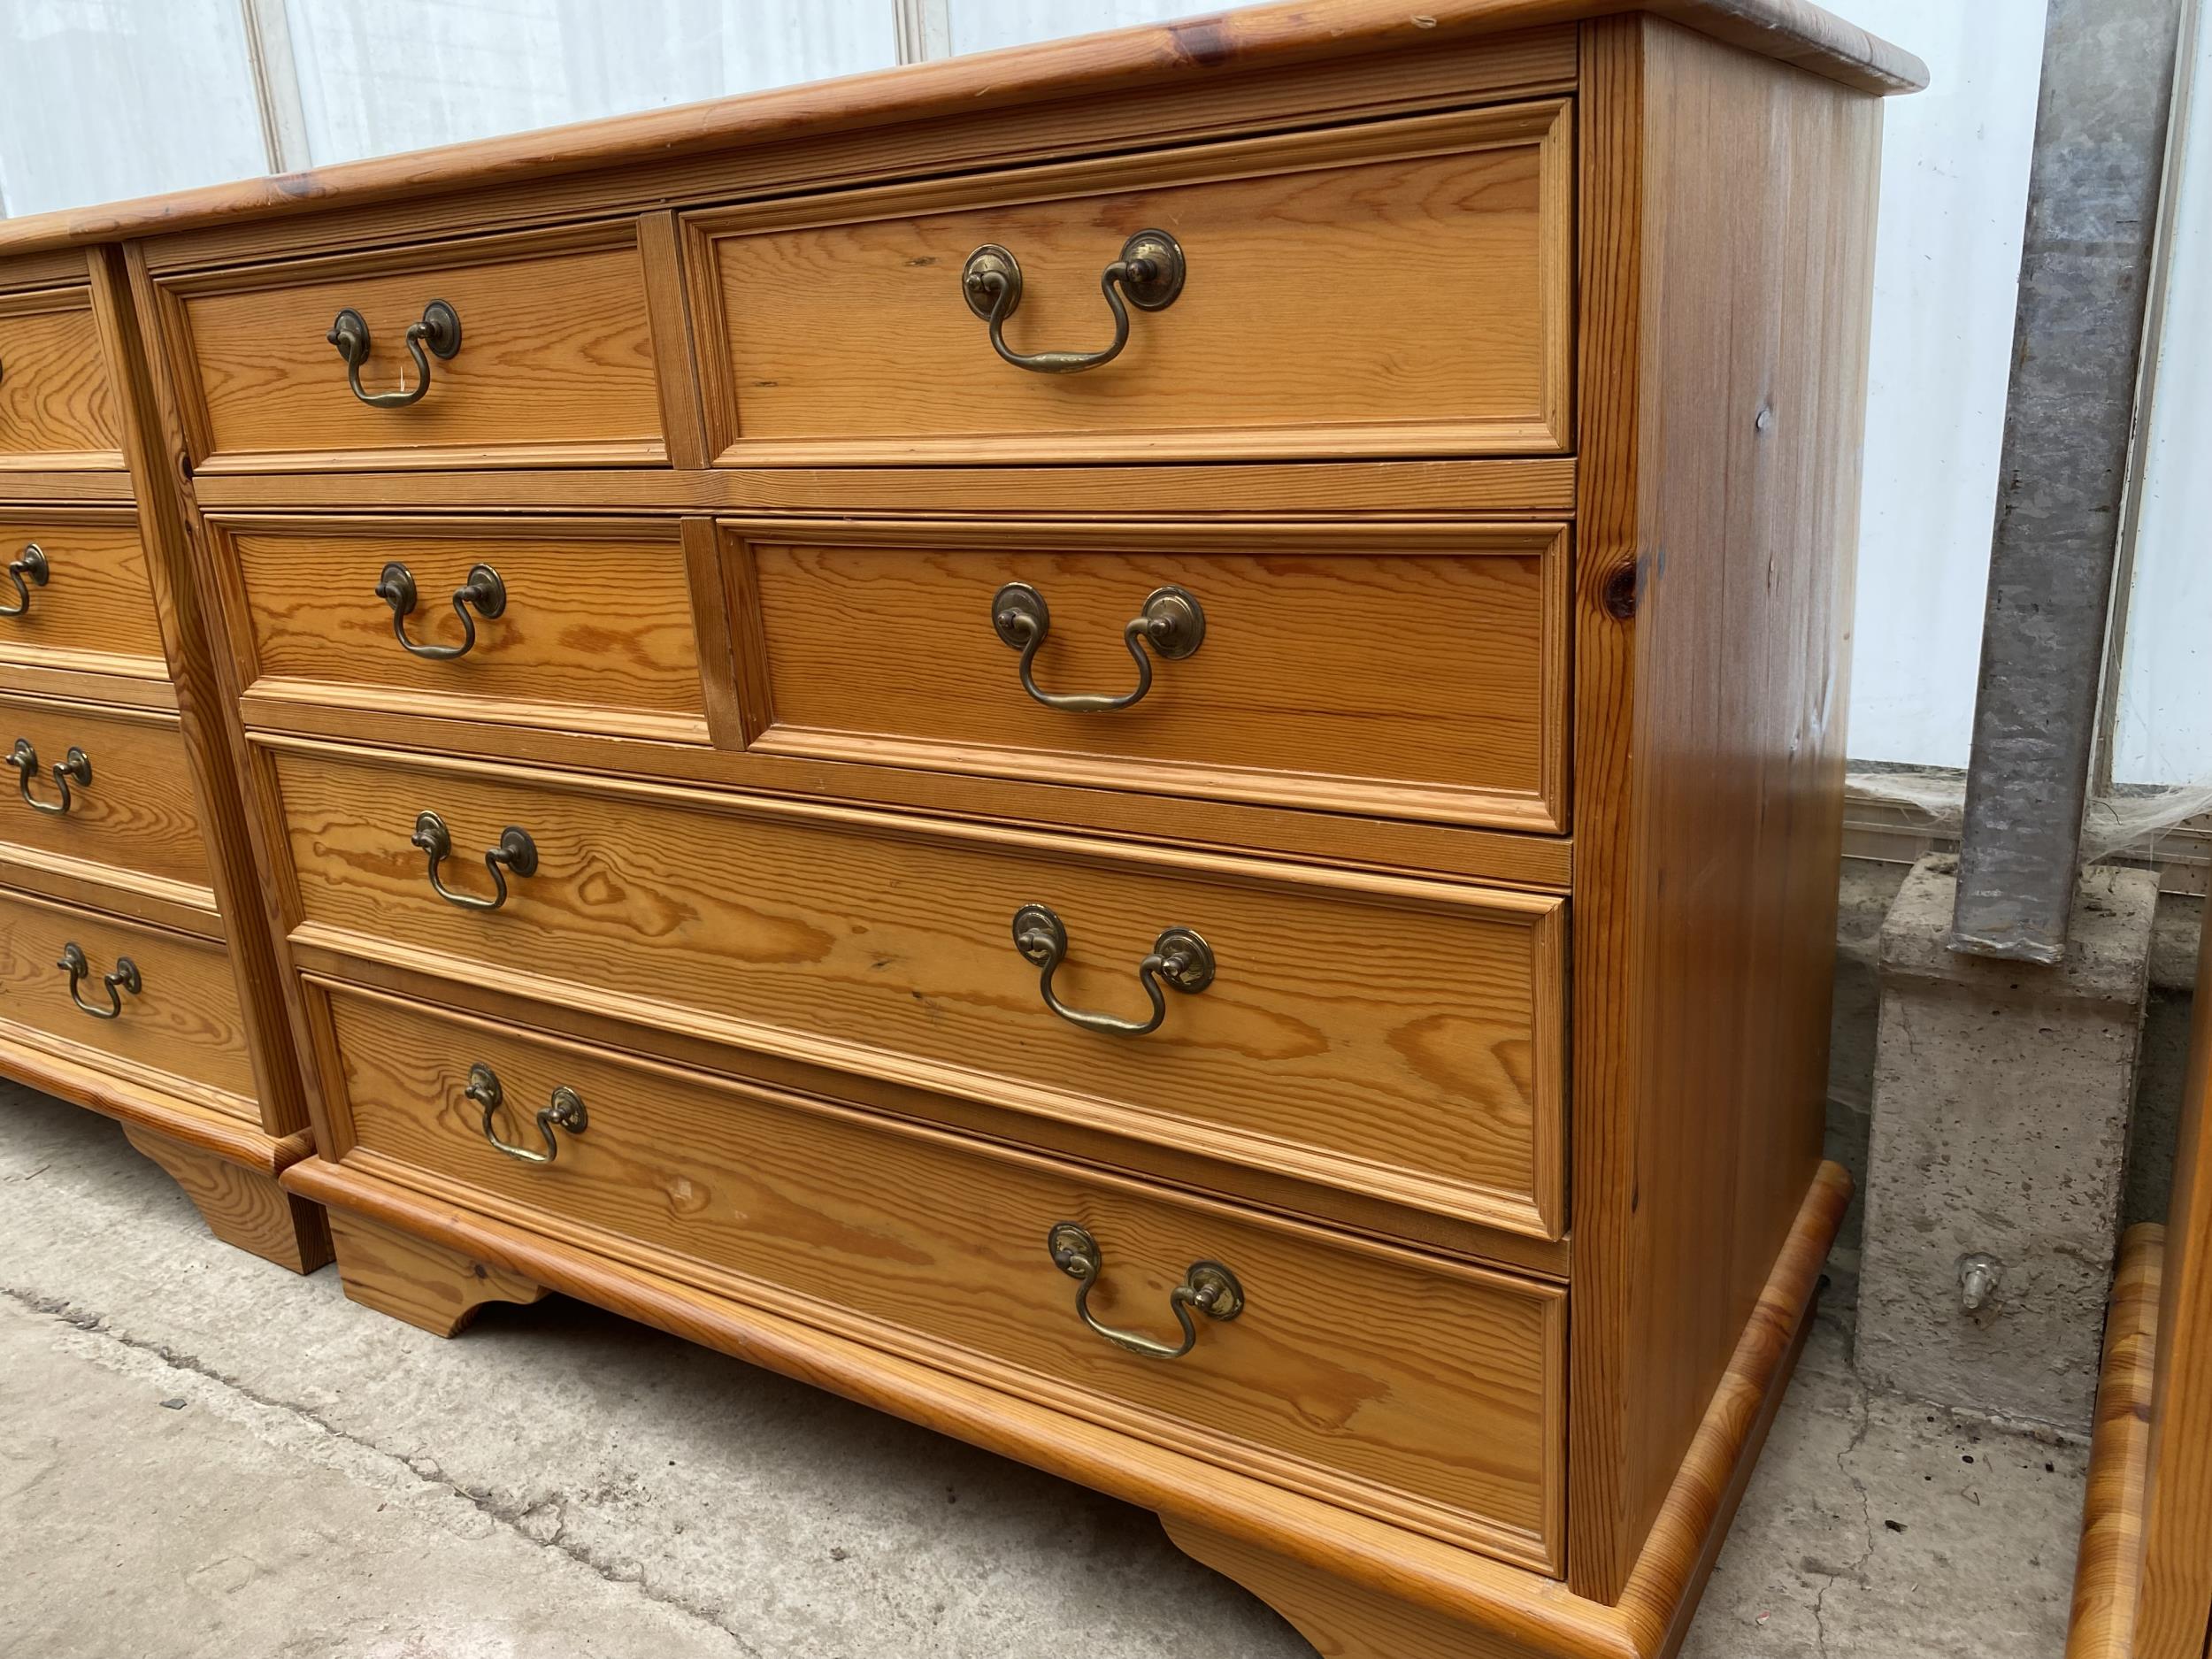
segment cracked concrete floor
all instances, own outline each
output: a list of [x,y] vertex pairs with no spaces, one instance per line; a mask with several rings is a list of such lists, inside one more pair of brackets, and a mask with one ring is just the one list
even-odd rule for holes
[[[1268,1609],[1171,1549],[1148,1515],[558,1297],[527,1310],[495,1305],[464,1339],[447,1344],[344,1302],[334,1271],[303,1280],[211,1240],[183,1197],[104,1120],[0,1084],[0,1657],[19,1659],[1024,1659],[1076,1650],[1095,1659],[1310,1659],[1310,1651]],[[1858,1386],[1839,1328],[1824,1322],[1815,1335],[1685,1651],[1694,1659],[2055,1659],[2062,1653],[2083,1454],[1982,1429]]]

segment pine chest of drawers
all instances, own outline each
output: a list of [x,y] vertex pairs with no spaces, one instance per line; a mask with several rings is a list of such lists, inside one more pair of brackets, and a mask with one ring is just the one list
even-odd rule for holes
[[0,1074],[119,1118],[132,1143],[173,1177],[220,1237],[302,1272],[326,1264],[331,1252],[322,1210],[284,1192],[275,1176],[311,1149],[305,1096],[245,820],[227,701],[217,688],[204,593],[190,568],[185,525],[168,476],[121,251],[98,245],[0,253],[0,757],[8,763],[0,812]]
[[282,1180],[329,1209],[341,1272],[356,1300],[449,1333],[486,1301],[576,1294],[1155,1508],[1179,1545],[1254,1588],[1333,1655],[1657,1655],[1678,1642],[1793,1361],[1848,1187],[1819,1154],[1880,95],[1919,83],[1914,60],[1794,0],[1677,1],[1653,15],[1561,0],[1455,0],[1425,12],[1323,0],[138,205],[13,231],[126,262],[195,591],[214,617],[219,681],[302,1045],[319,1150]]

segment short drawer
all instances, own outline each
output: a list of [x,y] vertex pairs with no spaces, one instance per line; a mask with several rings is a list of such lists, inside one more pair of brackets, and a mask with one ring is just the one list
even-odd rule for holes
[[[1561,452],[1571,445],[1572,164],[1568,104],[1547,101],[705,211],[686,221],[710,440],[723,465],[1380,457]],[[1070,363],[1122,340],[1111,360]],[[1128,295],[1125,331],[1108,303]]]
[[165,713],[23,696],[0,695],[0,754],[9,764],[0,780],[0,856],[91,866],[85,873],[132,887],[142,880],[175,889],[166,896],[212,909],[211,875],[188,752],[177,718]]
[[1010,522],[811,524],[785,520],[726,525],[750,719],[751,749],[783,755],[1555,833],[1564,828],[1568,554],[1559,525],[1161,525],[1139,527]]
[[[1319,872],[569,775],[323,750],[287,739],[273,748],[308,939],[410,966],[434,959],[464,978],[690,1035],[988,1104],[1042,1132],[1057,1123],[1553,1239],[1561,1217],[1563,900],[1486,888]],[[526,856],[503,853],[497,910],[485,858],[511,826],[528,839]],[[419,814],[450,849],[434,872],[461,903],[434,890]],[[1065,941],[1056,964],[1041,939],[1054,928],[1030,907],[1048,910]],[[1156,1018],[1146,1034],[1097,1028]]]
[[122,465],[119,411],[88,288],[81,285],[0,295],[0,467],[65,471],[119,469]]
[[142,1087],[176,1093],[233,1116],[258,1122],[255,1083],[233,967],[222,946],[151,926],[75,910],[25,895],[0,890],[0,1033],[98,1066]]
[[[381,250],[165,279],[160,290],[195,461],[210,471],[656,464],[666,459],[652,334],[634,221],[553,233]],[[365,355],[343,343],[366,334]]]
[[48,668],[165,679],[168,670],[145,551],[135,515],[128,511],[0,509],[0,661]]
[[[621,1256],[641,1246],[718,1269],[715,1287],[1277,1483],[1546,1570],[1556,1570],[1561,1479],[1565,1294],[1562,1290],[1154,1190],[1082,1167],[1017,1153],[334,986],[326,990],[352,1133],[349,1151],[433,1177],[446,1194],[523,1222],[550,1217],[565,1237]],[[1088,1310],[1100,1323],[1172,1348],[1183,1340],[1168,1296],[1205,1262],[1225,1268],[1242,1305],[1232,1318],[1194,1313],[1194,1340],[1179,1358],[1131,1353],[1086,1326],[1048,1240],[1063,1223],[1083,1229],[1097,1271]],[[569,1127],[540,1122],[567,1089]],[[495,1134],[510,1146],[554,1161],[531,1164],[489,1144]]]
[[242,656],[241,680],[252,695],[698,743],[708,738],[700,652],[680,528],[673,521],[602,520],[242,518],[213,523],[220,559],[235,580],[230,633]]

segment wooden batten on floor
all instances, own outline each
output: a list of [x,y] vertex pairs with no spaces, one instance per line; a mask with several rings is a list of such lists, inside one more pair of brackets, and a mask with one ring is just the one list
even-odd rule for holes
[[2146,1223],[2131,1230],[2125,1237],[2109,1305],[2066,1659],[2131,1659],[2132,1654],[2143,1553],[2143,1517],[2166,1233],[2164,1227]]

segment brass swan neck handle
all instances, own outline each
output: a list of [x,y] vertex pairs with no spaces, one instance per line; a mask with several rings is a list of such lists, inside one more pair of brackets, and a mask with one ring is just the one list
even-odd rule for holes
[[1116,359],[1126,347],[1131,332],[1130,304],[1148,311],[1164,310],[1180,295],[1186,276],[1186,260],[1179,243],[1166,232],[1148,228],[1127,238],[1118,258],[1102,272],[1101,287],[1114,319],[1115,335],[1108,346],[1089,351],[1053,350],[1025,355],[1013,350],[1003,339],[1003,326],[1019,307],[1023,290],[1022,271],[1012,251],[998,244],[983,244],[970,254],[962,272],[963,293],[971,310],[987,323],[990,344],[1002,358],[1017,368],[1046,374],[1070,374],[1098,368]]
[[1182,1340],[1174,1346],[1140,1333],[1107,1326],[1093,1314],[1088,1305],[1090,1294],[1103,1271],[1103,1256],[1089,1231],[1076,1222],[1062,1221],[1049,1230],[1047,1243],[1053,1263],[1060,1271],[1079,1282],[1075,1310],[1087,1328],[1121,1348],[1148,1358],[1175,1361],[1191,1353],[1198,1340],[1198,1327],[1192,1316],[1193,1309],[1210,1320],[1225,1322],[1237,1318],[1246,1307],[1246,1294],[1233,1271],[1218,1262],[1201,1261],[1188,1268],[1184,1281],[1170,1294],[1170,1308],[1180,1325]]

